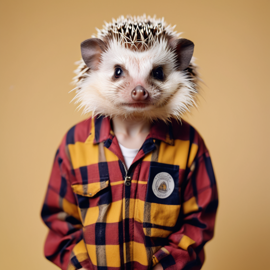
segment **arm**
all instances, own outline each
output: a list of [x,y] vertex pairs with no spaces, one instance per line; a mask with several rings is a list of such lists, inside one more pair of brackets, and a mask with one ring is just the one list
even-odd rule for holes
[[195,158],[191,166],[191,169],[188,169],[188,176],[185,183],[183,183],[181,197],[182,195],[182,207],[177,231],[169,236],[167,245],[163,247],[153,257],[154,264],[158,267],[153,270],[160,270],[160,265],[165,269],[186,269],[193,269],[191,270],[201,269],[204,259],[204,252],[203,248],[206,242],[210,240],[213,237],[215,218],[218,203],[217,196],[217,189],[213,170],[209,154],[204,145],[203,144],[204,151]]
[[65,152],[65,137],[56,153],[46,195],[41,214],[41,216],[44,222],[49,229],[49,232],[45,242],[44,252],[47,259],[51,261],[62,269],[67,269],[69,270],[78,269],[89,264],[89,260],[83,238],[82,225],[77,205],[76,199],[70,185],[70,180],[73,176],[71,172],[69,161]]

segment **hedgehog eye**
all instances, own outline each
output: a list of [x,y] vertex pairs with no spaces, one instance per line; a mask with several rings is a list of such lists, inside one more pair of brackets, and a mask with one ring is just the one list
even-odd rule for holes
[[115,67],[114,77],[117,78],[118,78],[122,75],[123,71],[121,68],[122,67],[116,66],[118,67]]
[[157,79],[158,80],[162,81],[164,80],[164,76],[163,69],[162,67],[158,67],[152,70],[152,74],[153,78]]

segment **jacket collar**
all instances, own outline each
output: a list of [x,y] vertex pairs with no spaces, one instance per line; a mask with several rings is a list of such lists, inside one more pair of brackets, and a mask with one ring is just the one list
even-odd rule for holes
[[[113,139],[115,135],[111,127],[111,120],[109,117],[101,116],[96,116],[92,118],[91,123],[91,132],[89,136],[86,141],[87,142],[92,142],[93,144],[97,144],[101,142],[103,142],[109,139]],[[165,122],[161,120],[158,120],[154,121],[151,127],[150,132],[147,138],[147,139],[151,139],[149,138],[160,140],[170,145],[174,145],[173,131],[173,127],[172,122],[169,122],[165,123]]]

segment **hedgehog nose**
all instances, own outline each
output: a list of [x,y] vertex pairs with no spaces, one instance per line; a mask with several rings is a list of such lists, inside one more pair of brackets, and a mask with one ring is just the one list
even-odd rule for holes
[[145,88],[143,86],[139,85],[140,86],[136,86],[133,90],[132,89],[131,96],[134,101],[143,101],[147,99],[149,95],[147,90],[145,90]]

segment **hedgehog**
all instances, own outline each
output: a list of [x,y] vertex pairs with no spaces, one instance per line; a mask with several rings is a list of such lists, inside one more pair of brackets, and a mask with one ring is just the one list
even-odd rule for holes
[[91,38],[81,42],[81,59],[74,79],[76,95],[75,100],[86,114],[92,112],[91,116],[71,128],[65,135],[56,153],[42,212],[42,218],[50,230],[44,248],[46,257],[62,269],[74,270],[78,269],[151,270],[180,269],[200,269],[204,261],[204,244],[213,237],[215,214],[217,207],[217,192],[214,175],[208,150],[198,132],[182,119],[182,115],[196,104],[196,98],[198,91],[199,76],[193,57],[194,45],[192,41],[183,38],[161,19],[144,16],[139,17],[123,16],[107,24]]
[[143,16],[139,17],[133,16],[122,17],[105,24],[102,30],[97,29],[97,35],[81,43],[82,58],[78,63],[74,80],[76,95],[74,99],[79,104],[78,108],[83,109],[83,113],[92,113],[92,115],[117,116],[123,116],[127,118],[137,116],[153,120],[160,119],[167,121],[173,118],[180,120],[183,114],[196,104],[196,96],[198,89],[199,76],[193,55],[194,46],[193,42],[183,38],[169,25],[163,19],[159,19]]

